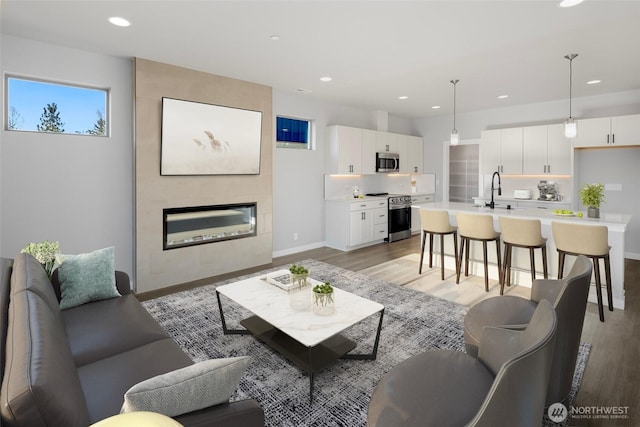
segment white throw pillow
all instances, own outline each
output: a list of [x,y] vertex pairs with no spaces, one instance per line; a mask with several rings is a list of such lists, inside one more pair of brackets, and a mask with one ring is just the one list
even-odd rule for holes
[[227,402],[237,387],[241,377],[252,359],[248,356],[214,359],[196,363],[187,367],[156,376],[135,385],[124,394],[124,404],[120,413],[139,411],[148,411],[160,413],[172,417],[222,403]]

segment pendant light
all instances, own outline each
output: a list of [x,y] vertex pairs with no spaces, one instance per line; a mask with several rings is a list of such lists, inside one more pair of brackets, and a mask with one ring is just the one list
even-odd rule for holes
[[453,84],[454,90],[454,99],[453,120],[453,130],[451,131],[450,140],[450,145],[458,145],[459,141],[459,135],[455,125],[456,107],[456,84],[460,81],[457,79],[449,81]]
[[566,120],[564,128],[565,138],[575,138],[577,135],[577,124],[572,117],[572,62],[579,54],[569,54],[564,57],[570,61],[570,79],[569,102],[569,118]]

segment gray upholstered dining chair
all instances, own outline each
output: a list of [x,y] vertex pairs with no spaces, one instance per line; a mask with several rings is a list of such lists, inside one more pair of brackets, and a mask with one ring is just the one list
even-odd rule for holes
[[473,356],[478,355],[483,331],[487,326],[521,329],[527,325],[540,302],[544,300],[551,302],[556,312],[558,321],[556,336],[556,342],[546,403],[548,405],[558,402],[565,402],[569,396],[579,349],[592,270],[592,264],[586,256],[578,256],[566,279],[552,280],[535,280],[532,284],[530,299],[512,296],[500,296],[489,298],[479,302],[470,308],[464,319],[464,336],[467,353]]
[[527,328],[521,331],[490,327],[485,328],[482,335],[478,358],[459,351],[441,350],[428,351],[411,357],[392,368],[381,380],[373,393],[368,410],[367,423],[368,427],[479,426],[494,426],[507,425],[526,427],[541,426],[555,338],[556,313],[548,301],[540,301]]

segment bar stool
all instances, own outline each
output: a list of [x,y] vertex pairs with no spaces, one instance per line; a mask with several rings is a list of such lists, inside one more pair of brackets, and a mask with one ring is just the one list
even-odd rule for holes
[[488,280],[487,242],[492,241],[496,242],[497,261],[498,267],[499,283],[502,283],[502,272],[500,248],[500,233],[495,230],[493,226],[493,217],[490,215],[468,214],[458,213],[456,216],[458,228],[460,233],[461,241],[459,261],[457,267],[458,268],[456,282],[459,283],[462,266],[462,260],[466,242],[467,250],[465,260],[465,276],[468,276],[470,240],[481,241],[483,245],[484,271],[485,291],[489,291]]
[[433,235],[440,235],[441,273],[441,278],[444,282],[444,235],[453,235],[454,249],[454,253],[456,265],[456,274],[458,270],[458,256],[457,233],[457,227],[451,225],[449,221],[449,216],[448,211],[420,209],[420,217],[423,234],[422,239],[422,247],[419,270],[420,275],[422,272],[423,260],[427,234],[429,234],[429,268],[432,268],[433,244]]
[[512,248],[516,247],[529,249],[531,269],[531,279],[535,281],[535,260],[534,249],[540,248],[542,251],[543,271],[544,279],[548,279],[548,274],[546,244],[547,239],[542,236],[541,231],[541,221],[533,219],[517,219],[509,217],[499,217],[500,229],[505,248],[504,253],[503,272],[500,293],[502,296],[505,284],[510,287],[511,271]]
[[599,262],[600,258],[604,260],[606,284],[609,311],[613,311],[613,303],[611,277],[610,258],[609,253],[611,248],[608,243],[608,226],[583,225],[565,222],[552,221],[551,224],[553,237],[559,256],[558,279],[563,278],[563,272],[565,255],[584,255],[592,259],[594,276],[595,276],[597,298],[600,321],[604,323],[603,302]]

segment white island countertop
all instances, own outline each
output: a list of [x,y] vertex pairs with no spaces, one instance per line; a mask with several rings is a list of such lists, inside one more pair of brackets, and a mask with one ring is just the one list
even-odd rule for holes
[[[549,256],[549,278],[557,277],[557,259],[556,250],[551,228],[551,223],[555,221],[569,222],[591,226],[603,225],[608,227],[608,240],[611,248],[610,252],[613,298],[613,304],[615,308],[624,309],[625,298],[624,283],[625,233],[632,216],[628,214],[610,213],[601,210],[599,218],[588,218],[585,211],[583,217],[554,215],[552,209],[524,208],[519,207],[509,210],[504,207],[497,207],[493,209],[468,203],[448,202],[414,203],[415,208],[444,210],[448,212],[452,225],[457,225],[456,213],[465,213],[491,215],[494,220],[494,227],[499,231],[499,217],[506,216],[527,219],[537,219],[541,221],[542,235],[547,238],[547,243]],[[526,251],[521,251],[521,259],[516,261],[514,265],[519,264],[521,271],[527,271],[529,267],[529,260]],[[596,302],[595,289],[591,289],[589,301]],[[523,285],[528,279],[529,274],[523,274]],[[605,306],[607,305],[606,294],[605,295]],[[451,253],[450,249],[444,251]]]
[[584,217],[572,216],[554,215],[552,209],[522,208],[518,207],[509,210],[504,207],[497,207],[491,210],[489,207],[479,206],[472,204],[456,202],[430,202],[412,205],[412,207],[445,210],[454,213],[460,212],[465,213],[490,214],[496,218],[500,216],[507,216],[531,219],[538,219],[544,224],[550,224],[551,221],[564,221],[587,225],[607,225],[611,231],[624,232],[632,217],[630,214],[610,213],[601,210],[600,214],[600,218],[588,218],[586,212],[582,212]]

